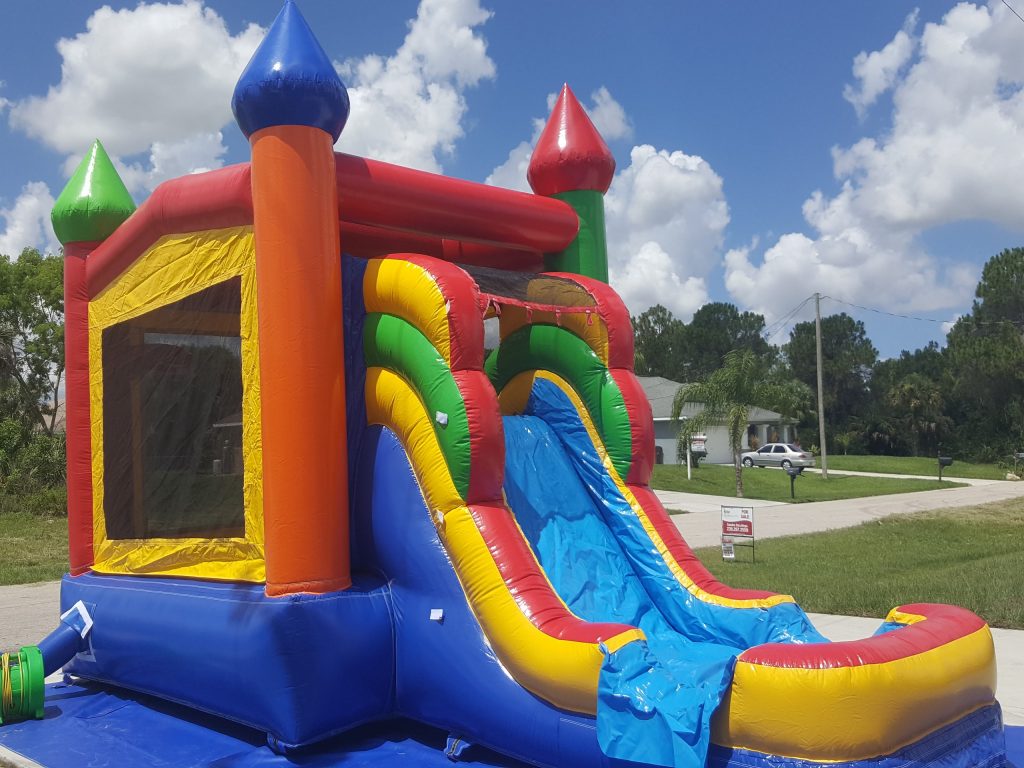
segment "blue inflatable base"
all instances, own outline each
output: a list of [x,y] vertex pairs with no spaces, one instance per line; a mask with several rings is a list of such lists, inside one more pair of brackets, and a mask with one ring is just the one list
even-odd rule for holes
[[7,724],[0,728],[0,745],[47,768],[122,768],[126,766],[234,768],[266,768],[301,765],[309,768],[401,766],[411,768],[450,768],[453,764],[446,754],[447,749],[458,749],[460,765],[523,768],[526,764],[505,758],[481,747],[450,744],[446,732],[408,721],[390,721],[365,725],[339,737],[281,756],[268,749],[263,732],[154,698],[92,684],[59,684],[47,686],[44,720]]
[[[366,725],[338,737],[284,756],[273,753],[266,745],[264,732],[150,697],[93,684],[60,684],[47,685],[45,720],[6,724],[0,728],[0,745],[47,768],[76,768],[85,765],[101,768],[143,765],[155,768],[191,766],[213,768],[268,768],[301,765],[310,768],[394,766],[413,768],[452,768],[447,751],[456,748],[460,765],[523,768],[527,765],[478,746],[452,745],[446,732],[406,720],[394,720]],[[1006,726],[1005,733],[1008,764],[1013,768],[1024,768],[1024,726]],[[713,747],[708,765],[762,766],[752,755],[727,755]],[[796,765],[802,761],[777,761],[776,765]],[[922,764],[911,759],[903,765]]]
[[112,576],[90,573],[62,579],[61,609],[65,611],[81,599],[95,619],[87,651],[76,656],[64,669],[82,679],[114,685],[190,706],[262,730],[285,745],[301,746],[392,715],[394,670],[391,594],[388,585],[379,578],[357,574],[349,591],[268,599],[262,586],[172,578]]

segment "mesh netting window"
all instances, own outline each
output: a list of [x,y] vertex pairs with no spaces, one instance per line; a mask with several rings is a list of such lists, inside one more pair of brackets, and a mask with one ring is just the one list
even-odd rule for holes
[[176,302],[105,329],[102,336],[103,375],[104,509],[109,539],[244,537],[241,346],[240,331],[241,280],[235,277]]
[[594,298],[581,286],[576,282],[565,278],[549,275],[542,275],[476,266],[459,265],[476,280],[481,293],[498,303],[528,304],[562,309],[564,311],[585,311],[596,306]]

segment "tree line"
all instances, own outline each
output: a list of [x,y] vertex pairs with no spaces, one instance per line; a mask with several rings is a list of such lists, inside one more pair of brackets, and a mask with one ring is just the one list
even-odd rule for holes
[[[943,347],[934,342],[882,361],[862,322],[843,312],[822,317],[823,398],[829,452],[932,456],[941,451],[963,459],[987,462],[1005,460],[1014,452],[1024,450],[1024,248],[1012,248],[992,257],[984,266],[971,310],[955,322]],[[771,345],[765,338],[765,320],[761,314],[740,311],[733,304],[717,302],[702,306],[686,324],[660,304],[633,318],[637,375],[660,376],[687,384],[704,382],[722,367],[728,352],[745,351],[754,362],[750,374],[765,383],[763,401],[752,403],[796,418],[805,446],[817,443],[815,322],[796,323],[783,345]]]
[[0,254],[0,512],[10,508],[61,514],[64,508],[65,448],[63,416],[64,366],[63,260],[57,255],[43,255],[33,249],[26,249],[16,258]]
[[[882,361],[863,324],[844,312],[822,318],[824,399],[826,427],[830,451],[900,455],[935,455],[937,451],[976,461],[999,461],[1024,448],[1024,247],[1005,250],[985,263],[971,310],[956,321],[943,347],[933,343]],[[27,248],[16,258],[0,254],[0,493],[25,495],[48,490],[63,491],[65,454],[63,424],[64,350],[62,258]],[[758,404],[797,419],[805,446],[817,441],[815,335],[813,322],[797,323],[781,346],[766,341],[764,317],[721,302],[704,305],[686,324],[659,305],[634,318],[637,372],[691,384],[709,380],[732,350],[742,351],[749,376],[757,379]]]

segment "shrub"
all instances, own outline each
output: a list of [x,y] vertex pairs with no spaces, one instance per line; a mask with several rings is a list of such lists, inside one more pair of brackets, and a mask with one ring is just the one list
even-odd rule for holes
[[23,446],[8,459],[7,474],[4,483],[5,490],[30,493],[40,489],[61,487],[65,484],[66,461],[66,447],[65,436],[62,432],[53,435],[37,432],[32,434]]
[[7,490],[0,492],[0,515],[17,512],[28,513],[43,517],[64,517],[67,513],[67,496],[65,487],[44,488],[28,493],[14,493]]
[[977,463],[983,463],[996,464],[1001,459],[1005,459],[1005,452],[1001,451],[996,447],[991,445],[981,445],[976,448],[970,457],[971,460]]
[[0,514],[18,511],[43,516],[66,516],[65,458],[66,452],[65,436],[62,432],[51,435],[35,431],[26,432],[13,420],[2,420],[0,424]]

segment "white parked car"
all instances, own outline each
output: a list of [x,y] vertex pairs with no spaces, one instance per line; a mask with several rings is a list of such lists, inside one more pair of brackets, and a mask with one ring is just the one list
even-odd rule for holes
[[783,468],[796,467],[815,467],[815,460],[813,455],[792,444],[778,443],[768,443],[755,451],[745,452],[741,455],[742,464],[746,467],[779,467]]

